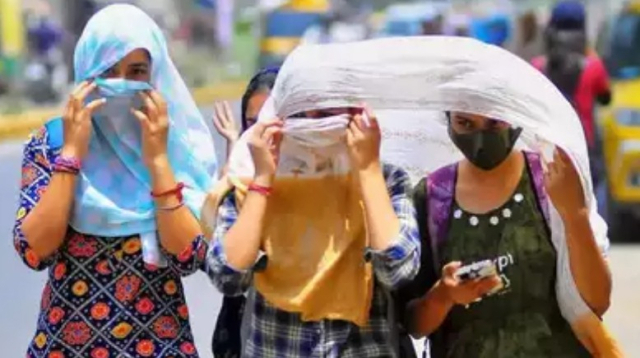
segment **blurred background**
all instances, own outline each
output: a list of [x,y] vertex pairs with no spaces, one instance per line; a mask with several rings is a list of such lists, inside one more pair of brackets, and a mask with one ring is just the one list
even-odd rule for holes
[[[39,300],[46,275],[25,269],[12,249],[11,234],[17,199],[23,141],[27,133],[58,112],[73,83],[72,62],[75,43],[88,19],[102,7],[112,3],[133,3],[147,11],[164,30],[175,62],[206,117],[211,118],[214,100],[229,99],[235,111],[247,81],[258,68],[279,65],[296,46],[308,43],[344,42],[387,36],[411,36],[440,33],[473,37],[506,48],[528,61],[545,52],[544,34],[554,0],[433,0],[411,1],[372,0],[174,0],[117,1],[97,0],[0,0],[0,164],[3,172],[0,178],[0,263],[0,343],[3,357],[22,357],[34,331]],[[613,305],[605,320],[630,357],[640,357],[640,226],[640,1],[604,0],[584,0],[587,12],[587,48],[603,60],[612,80],[612,102],[594,112],[604,177],[597,189],[600,208],[610,226],[613,245],[609,258],[614,278]],[[211,357],[210,341],[221,299],[202,273],[185,279],[194,332],[201,357]],[[225,142],[213,132],[219,159],[223,160]]]

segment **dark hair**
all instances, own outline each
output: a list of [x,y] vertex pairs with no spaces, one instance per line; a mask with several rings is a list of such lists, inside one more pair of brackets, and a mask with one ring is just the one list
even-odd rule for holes
[[256,93],[265,92],[269,92],[273,87],[280,67],[274,67],[272,68],[266,68],[256,73],[249,83],[241,100],[241,117],[242,131],[248,129],[246,114],[249,101]]
[[549,23],[549,27],[559,30],[577,30],[586,31],[586,11],[584,6],[581,1],[575,0],[564,0],[557,3],[552,10]]

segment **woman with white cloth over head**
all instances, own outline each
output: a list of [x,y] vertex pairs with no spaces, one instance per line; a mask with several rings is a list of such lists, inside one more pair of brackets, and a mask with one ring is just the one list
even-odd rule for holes
[[[583,356],[616,357],[622,356],[614,339],[608,333],[601,319],[610,304],[611,278],[604,258],[608,247],[606,224],[596,212],[585,141],[576,112],[552,84],[529,64],[503,49],[463,37],[431,37],[421,38],[393,38],[345,44],[300,47],[289,56],[276,85],[275,106],[285,105],[284,114],[296,114],[309,109],[308,101],[317,109],[349,108],[365,101],[376,112],[383,137],[381,160],[402,165],[422,178],[415,195],[422,245],[421,273],[394,295],[401,309],[408,304],[404,326],[416,336],[430,336],[435,357],[537,357],[544,356],[579,357]],[[218,246],[217,260],[237,260],[242,249],[233,245],[231,229]],[[486,260],[484,269],[461,276],[460,266]],[[284,216],[294,212],[285,206],[272,208]],[[261,293],[271,287],[263,282],[253,281]],[[261,245],[256,243],[243,262],[247,263]],[[309,201],[321,208],[316,197],[309,196],[299,199]],[[293,265],[286,274],[295,277],[300,267]],[[250,340],[265,343],[264,335],[255,334]],[[224,257],[220,247],[237,252]],[[295,165],[296,161],[284,162],[281,156],[279,166]],[[311,122],[331,128],[331,121]],[[306,124],[292,120],[284,121],[290,126]],[[272,122],[270,131],[279,132],[279,125]],[[312,154],[306,162],[319,163]],[[270,252],[268,239],[261,247]],[[243,210],[239,220],[250,215]],[[288,72],[306,75],[288,76]],[[221,287],[231,287],[228,280]]]

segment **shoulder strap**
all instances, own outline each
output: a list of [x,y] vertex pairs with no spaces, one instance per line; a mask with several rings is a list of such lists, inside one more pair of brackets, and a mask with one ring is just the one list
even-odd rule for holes
[[63,144],[64,140],[63,126],[63,122],[61,117],[57,117],[52,119],[45,123],[45,128],[46,126],[48,137],[48,145],[51,150],[56,150],[61,148]]
[[528,166],[533,182],[539,206],[547,223],[550,223],[550,219],[548,203],[548,197],[544,185],[544,174],[540,154],[532,152],[525,152],[526,157]]
[[429,175],[426,181],[426,193],[428,213],[427,224],[428,222],[429,237],[433,258],[433,263],[437,273],[440,269],[440,265],[438,249],[446,238],[449,226],[451,208],[453,203],[455,186],[457,171],[457,163],[440,169]]

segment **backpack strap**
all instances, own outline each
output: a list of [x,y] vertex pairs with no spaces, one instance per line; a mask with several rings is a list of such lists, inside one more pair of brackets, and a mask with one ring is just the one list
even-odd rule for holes
[[50,149],[55,152],[63,146],[64,142],[64,137],[63,122],[61,117],[57,117],[52,119],[45,123],[46,128],[48,136],[48,145]]
[[433,264],[436,272],[440,272],[440,260],[438,250],[441,245],[446,239],[450,221],[450,214],[454,198],[456,178],[457,178],[457,163],[442,168],[434,172],[427,177],[426,185],[428,216],[427,220],[428,224],[429,237],[433,258]]
[[541,155],[537,153],[531,152],[525,152],[526,157],[528,166],[534,185],[538,203],[543,215],[546,222],[550,224],[550,218],[548,202],[548,197],[545,189],[544,178],[544,173],[541,160],[542,160]]

